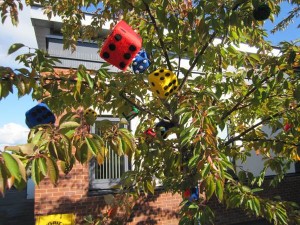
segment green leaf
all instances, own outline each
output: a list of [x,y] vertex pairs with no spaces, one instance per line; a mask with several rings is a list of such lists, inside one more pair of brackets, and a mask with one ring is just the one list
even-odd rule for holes
[[199,206],[195,204],[191,204],[191,206],[190,204],[188,208],[191,209],[198,209],[199,207]]
[[75,160],[74,155],[71,160],[69,161],[71,162],[68,162],[60,161],[60,166],[62,172],[63,170],[64,174],[68,174],[72,169],[75,162]]
[[28,142],[30,142],[30,143],[35,145],[39,145],[40,140],[44,138],[41,137],[44,135],[44,131],[43,130],[39,130],[39,131],[35,133],[35,130],[31,130],[31,132],[29,134]]
[[216,197],[218,198],[219,202],[222,202],[223,198],[223,194],[224,190],[223,182],[220,180],[216,180],[216,189],[215,194],[216,192]]
[[252,201],[253,201],[253,207],[255,212],[257,216],[261,214],[261,207],[260,202],[258,198],[254,197]]
[[25,189],[27,185],[27,182],[23,179],[19,180],[15,180],[13,185],[14,185],[15,188],[20,191]]
[[263,191],[265,189],[259,188],[255,188],[250,191],[253,193]]
[[57,165],[55,161],[49,157],[46,157],[46,163],[48,171],[48,173],[47,173],[49,178],[53,184],[56,184],[58,180],[58,173],[59,173]]
[[242,191],[247,193],[251,192],[251,189],[247,186],[244,185],[241,187]]
[[15,52],[26,45],[22,44],[23,43],[16,43],[12,45],[11,45],[9,49],[8,48],[8,53],[9,55]]
[[207,200],[209,200],[215,191],[216,187],[216,185],[214,181],[214,179],[212,175],[209,175],[205,180],[206,194]]
[[81,93],[82,82],[82,78],[83,78],[80,71],[78,71],[77,74],[76,91],[79,93]]
[[154,186],[151,181],[147,181],[147,188],[153,195],[154,193]]
[[91,78],[91,77],[87,72],[86,74],[86,79],[88,82],[90,88],[93,89],[94,87],[94,82]]
[[51,156],[52,157],[56,158],[57,159],[59,158],[57,149],[55,143],[51,141],[51,142],[48,143],[48,149]]
[[11,174],[13,176],[18,180],[20,180],[22,178],[18,162],[15,159],[12,155],[6,152],[2,152],[2,155],[5,162],[5,164],[7,168]]
[[103,147],[103,143],[101,143],[99,139],[94,137],[96,136],[94,134],[92,138],[85,137],[85,140],[88,146],[90,151],[92,152],[94,156],[96,156],[99,150]]
[[193,156],[189,161],[188,164],[189,168],[191,168],[195,167],[199,160],[200,156],[201,155],[197,155]]
[[75,156],[78,161],[82,164],[86,162],[88,157],[88,149],[89,149],[87,144],[88,143],[84,142],[79,146],[81,147],[76,148]]
[[34,183],[37,185],[40,183],[42,177],[41,174],[40,169],[39,171],[38,159],[34,159],[32,160],[31,171],[31,177]]
[[180,136],[181,145],[184,146],[189,144],[194,136],[198,131],[200,129],[191,126],[187,128],[186,128],[181,131]]
[[8,176],[7,171],[5,165],[0,162],[0,193],[3,197],[4,196],[6,184]]
[[124,128],[120,128],[122,129],[119,129],[119,137],[120,137],[122,142],[122,146],[124,147],[123,151],[126,155],[131,156],[132,154],[136,149],[136,145],[134,139],[134,138],[131,132]]
[[298,85],[295,89],[293,94],[294,98],[298,101],[300,101],[300,85]]
[[80,123],[80,119],[78,115],[73,113],[74,112],[70,112],[65,114],[60,118],[59,122],[59,126],[62,126],[60,125],[66,122],[71,122],[69,121]]
[[67,121],[61,124],[60,125],[60,129],[75,129],[81,125],[77,122],[73,121]]
[[119,156],[123,155],[124,154],[123,150],[122,141],[120,137],[118,136],[114,137],[110,140],[110,143],[109,141],[110,146],[115,153]]
[[210,171],[210,165],[211,164],[207,163],[204,168],[201,172],[202,178],[206,178],[206,177]]
[[106,154],[102,154],[98,153],[96,156],[97,163],[100,165],[104,163],[105,155]]
[[6,152],[7,151],[12,151],[17,153],[21,153],[27,155],[32,155],[34,153],[34,149],[35,145],[31,143],[27,143],[29,144],[25,144],[16,146],[7,146],[4,148]]
[[192,116],[192,112],[186,112],[186,114],[185,112],[181,118],[180,123],[181,125],[185,125],[187,122]]
[[47,175],[47,168],[46,159],[42,157],[37,159],[39,168],[42,174],[45,176]]
[[[20,156],[12,154],[10,155],[15,159],[18,164],[18,166],[20,173],[21,177],[24,181],[28,180],[26,178],[26,171],[24,163],[19,159]],[[19,179],[18,181],[20,181]]]
[[66,121],[68,122],[63,122],[60,126],[59,131],[68,138],[72,138],[75,132],[76,128],[77,128],[81,125],[80,124],[74,121]]

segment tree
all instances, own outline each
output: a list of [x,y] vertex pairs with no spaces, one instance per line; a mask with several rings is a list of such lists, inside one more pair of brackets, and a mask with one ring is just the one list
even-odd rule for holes
[[[49,18],[58,14],[63,20],[62,33],[64,37],[64,47],[75,50],[78,38],[97,42],[100,50],[103,40],[97,35],[105,22],[111,21],[112,28],[121,18],[136,29],[143,39],[143,48],[149,53],[151,62],[150,68],[142,74],[135,74],[130,70],[119,72],[109,72],[106,63],[98,71],[87,70],[84,66],[62,73],[55,71],[55,60],[39,49],[33,49],[18,43],[11,46],[8,53],[13,53],[22,48],[29,48],[29,53],[19,55],[15,60],[24,64],[24,68],[14,69],[0,66],[0,100],[12,93],[13,86],[17,88],[19,96],[28,95],[47,104],[56,115],[62,114],[58,124],[39,125],[31,129],[27,143],[19,146],[9,146],[0,155],[0,191],[4,195],[4,188],[13,186],[23,188],[29,175],[37,185],[47,175],[53,183],[57,183],[59,166],[66,174],[70,171],[75,161],[86,163],[94,156],[102,164],[107,150],[104,143],[108,143],[119,155],[126,154],[134,159],[135,165],[133,170],[126,173],[119,187],[124,191],[154,193],[153,175],[160,179],[166,191],[183,193],[187,188],[199,184],[200,199],[190,202],[183,198],[181,224],[199,221],[203,224],[209,224],[213,219],[213,212],[206,203],[214,196],[227,207],[238,207],[253,215],[262,217],[276,224],[288,224],[299,223],[299,210],[294,203],[265,199],[256,194],[264,181],[264,175],[267,168],[274,170],[277,174],[270,184],[277,185],[282,179],[290,164],[299,160],[299,116],[300,86],[298,65],[300,60],[299,41],[280,43],[279,55],[272,54],[273,46],[265,40],[267,34],[263,27],[263,20],[254,19],[253,11],[262,5],[260,0],[215,1],[140,0],[88,1],[65,0],[61,1],[28,1],[26,5],[40,4]],[[94,121],[83,112],[91,107],[101,112],[110,110],[116,117],[122,117],[123,112],[128,113],[133,106],[138,109],[139,125],[135,134],[107,122],[103,123],[103,131],[101,136],[89,133],[89,127]],[[165,68],[175,73],[179,80],[179,85],[174,94],[162,99],[150,92],[147,75],[158,68]],[[259,177],[245,171],[237,172],[232,160],[246,160],[253,149],[264,157],[264,168]],[[18,20],[18,12],[23,6],[21,2],[4,0],[0,4],[2,23],[9,16],[15,25]],[[177,136],[173,139],[165,139],[165,131],[156,130],[156,136],[143,133],[149,128],[154,128],[158,119],[164,127],[169,126],[167,132]],[[266,1],[265,5],[272,13],[266,17],[272,20],[280,10],[280,0]],[[86,8],[94,8],[91,25],[82,25]],[[250,53],[237,49],[242,44],[257,48],[257,53]],[[262,125],[269,127],[276,136],[271,138],[262,131]],[[225,140],[218,137],[218,131],[228,129],[228,136]],[[297,5],[290,18],[297,17],[299,10],[299,1],[292,1]],[[189,59],[189,68],[182,67],[182,59]],[[194,69],[202,72],[198,77],[191,77]],[[236,141],[242,141],[243,145],[235,145]],[[286,123],[291,125],[287,130]]]

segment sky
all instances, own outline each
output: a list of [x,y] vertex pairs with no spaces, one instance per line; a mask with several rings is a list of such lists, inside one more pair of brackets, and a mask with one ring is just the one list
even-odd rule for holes
[[[36,102],[32,100],[31,96],[26,96],[18,98],[16,94],[12,94],[0,101],[0,152],[7,145],[14,145],[26,143],[28,132],[29,130],[25,123],[25,112],[37,104]],[[4,25],[0,23],[0,66],[9,66],[17,69],[20,66],[14,61],[15,55],[6,55],[10,45],[14,43],[22,43],[33,48],[37,48],[37,44],[34,32],[30,18],[30,11],[28,7],[24,7],[24,10],[20,13],[19,20],[20,21],[18,27],[13,27],[8,18]],[[298,24],[300,24],[300,18],[296,18],[298,19],[287,29],[285,31],[274,34],[269,34],[268,40],[272,42],[275,45],[284,40],[289,41],[300,38],[300,29],[297,29]],[[264,26],[267,31],[269,31],[273,28],[275,24],[279,22],[286,13],[292,9],[287,4],[283,4],[281,11],[281,16],[275,19],[274,25],[270,20],[266,21]]]

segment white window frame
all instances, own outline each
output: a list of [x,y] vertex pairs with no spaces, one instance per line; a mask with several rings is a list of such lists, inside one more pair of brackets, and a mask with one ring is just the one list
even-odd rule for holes
[[[114,187],[113,186],[117,185],[120,180],[120,178],[99,179],[95,178],[96,168],[98,165],[95,159],[92,159],[90,163],[90,167],[89,172],[90,172],[89,176],[90,182],[90,189],[98,189],[105,190],[111,189]],[[109,150],[109,154],[113,154],[114,160],[120,160],[121,157],[124,157],[124,170],[125,172],[129,170],[129,163],[128,156],[124,155],[120,157],[115,154],[112,150]],[[108,120],[114,122],[119,122],[120,120],[121,119],[110,116],[106,116],[108,117],[98,117],[96,121]],[[107,156],[103,165],[106,165],[106,171],[109,171],[108,173],[110,174],[110,168],[111,167],[107,166],[110,160]],[[96,123],[94,123],[94,124],[91,128],[91,132],[94,133],[96,132]],[[128,128],[129,125],[126,125],[123,127]]]

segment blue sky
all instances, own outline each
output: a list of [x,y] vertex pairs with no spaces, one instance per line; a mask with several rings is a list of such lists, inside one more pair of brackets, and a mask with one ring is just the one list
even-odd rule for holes
[[[5,145],[10,145],[26,143],[27,134],[29,130],[25,124],[25,112],[37,103],[32,100],[31,96],[25,96],[18,99],[17,95],[13,94],[0,101],[0,152]],[[0,66],[8,66],[16,68],[19,66],[14,61],[15,55],[8,56],[7,53],[9,46],[14,43],[23,43],[28,46],[36,48],[37,44],[30,18],[30,10],[26,6],[20,14],[20,23],[18,27],[13,27],[8,19],[4,25],[0,24]],[[300,33],[297,27],[300,22],[300,18],[299,17],[289,28],[284,31],[273,34],[270,34],[268,39],[275,45],[284,40],[289,41],[300,38]],[[274,27],[291,8],[288,4],[283,4],[279,18],[276,18],[273,25],[270,20],[265,22],[265,28],[268,32]]]
[[276,17],[274,22],[273,24],[270,20],[266,20],[264,26],[267,31],[268,31],[269,35],[270,36],[266,39],[270,41],[275,45],[279,45],[277,44],[281,41],[291,41],[296,39],[300,39],[300,29],[296,27],[300,24],[300,18],[298,17],[288,28],[283,31],[277,32],[275,34],[271,34],[270,32],[278,22],[280,22],[288,13],[292,9],[290,5],[287,3],[282,3],[281,8],[281,12],[277,18]]

